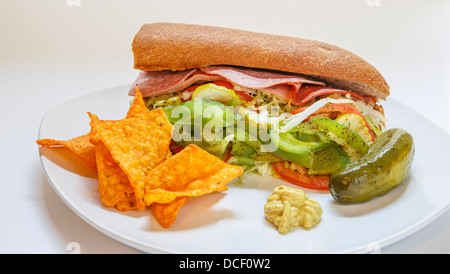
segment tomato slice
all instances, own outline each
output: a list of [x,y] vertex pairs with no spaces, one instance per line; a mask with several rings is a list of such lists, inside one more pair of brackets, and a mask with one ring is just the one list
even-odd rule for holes
[[233,158],[233,154],[231,154],[231,150],[233,149],[229,148],[226,155],[224,159],[224,162],[227,162],[232,156]]
[[185,89],[185,91],[190,92],[196,91],[195,90],[196,88],[205,84],[196,84],[198,85],[193,85]]
[[171,144],[170,142],[169,148],[172,152],[176,154],[177,153],[178,153],[184,149],[185,147],[181,146],[177,144],[176,144],[174,140],[171,140]]
[[[355,108],[349,105],[345,104],[327,104],[316,111],[314,114],[318,114],[330,112],[338,112],[342,114],[345,114],[352,113],[357,115],[362,116],[361,112],[360,112]],[[304,110],[308,108],[309,107],[302,107],[291,112],[291,114],[296,114],[304,111]]]
[[301,173],[297,172],[285,167],[284,162],[275,162],[272,164],[274,169],[277,173],[282,179],[298,186],[310,189],[319,190],[327,190],[329,189],[328,185],[330,176],[328,175],[307,175],[304,171],[307,169],[297,165],[297,169],[305,169],[300,171]]
[[235,93],[243,100],[247,102],[249,102],[253,100],[253,97],[251,96],[247,93],[243,91],[236,91],[235,89]]
[[215,81],[211,83],[214,84],[218,86],[222,86],[233,90],[234,88],[233,84],[227,81],[222,80],[218,81]]

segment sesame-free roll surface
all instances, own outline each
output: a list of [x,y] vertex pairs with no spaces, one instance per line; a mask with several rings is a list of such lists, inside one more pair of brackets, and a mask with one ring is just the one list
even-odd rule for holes
[[143,25],[134,38],[132,48],[134,55],[134,65],[135,69],[146,71],[159,71],[164,70],[179,71],[216,65],[224,65],[273,70],[301,74],[325,82],[331,86],[357,92],[361,94],[374,96],[384,100],[389,94],[389,86],[381,74],[370,64],[358,56],[342,48],[322,42],[293,37],[261,33],[235,29],[210,26],[174,23],[154,23]]

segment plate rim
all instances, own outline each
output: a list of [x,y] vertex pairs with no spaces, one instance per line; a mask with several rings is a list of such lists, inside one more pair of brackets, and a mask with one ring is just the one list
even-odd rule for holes
[[[83,212],[64,192],[59,185],[55,183],[53,178],[45,163],[46,159],[39,147],[39,157],[41,165],[47,180],[57,194],[72,211],[79,217],[98,231],[111,238],[128,246],[146,253],[154,252],[159,254],[178,253],[179,252],[166,248],[157,247],[154,245],[145,244],[138,240],[134,240],[125,235],[115,233],[106,227],[100,224],[96,221],[84,216]],[[382,248],[395,243],[413,234],[427,226],[446,212],[450,207],[450,196],[444,205],[434,209],[427,217],[413,223],[396,233],[378,240],[379,247]],[[55,104],[46,111],[42,117],[40,123],[38,130],[38,139],[42,138],[42,132],[45,121],[53,110],[66,103],[97,93],[105,92],[106,90],[117,89],[130,86],[127,84],[112,86],[81,94],[59,102]],[[396,98],[393,97],[388,99],[395,102],[410,111],[415,113],[446,135],[450,140],[450,134],[443,129],[435,122],[429,119],[425,116],[417,112],[412,108],[406,105]],[[367,253],[371,251],[367,249],[367,245],[362,246],[357,246],[343,250],[336,253]]]

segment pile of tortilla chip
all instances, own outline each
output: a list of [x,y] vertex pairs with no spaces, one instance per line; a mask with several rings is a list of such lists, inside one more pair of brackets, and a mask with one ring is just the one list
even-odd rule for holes
[[96,115],[89,113],[91,129],[90,133],[65,141],[49,139],[39,139],[36,144],[47,147],[62,146],[72,151],[88,165],[97,171],[98,175],[100,197],[103,204],[109,207],[113,207],[122,212],[136,209],[143,210],[149,207],[153,208],[154,213],[162,227],[168,228],[173,224],[180,209],[188,198],[228,189],[226,184],[242,174],[242,167],[232,166],[194,145],[190,145],[178,153],[172,156],[169,146],[172,139],[173,128],[162,109],[148,110],[138,89],[132,104],[125,118],[121,120],[100,120]]

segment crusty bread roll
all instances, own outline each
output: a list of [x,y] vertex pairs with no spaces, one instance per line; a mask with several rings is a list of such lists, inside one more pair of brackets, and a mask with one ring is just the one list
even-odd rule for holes
[[155,23],[143,25],[133,40],[132,48],[134,55],[134,68],[141,70],[148,71],[171,70],[176,71],[213,65],[227,65],[274,70],[300,74],[323,81],[333,87],[347,90],[384,99],[390,94],[389,86],[381,74],[370,64],[355,54],[336,46],[321,42],[298,38],[226,28],[209,26],[173,23]]

